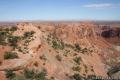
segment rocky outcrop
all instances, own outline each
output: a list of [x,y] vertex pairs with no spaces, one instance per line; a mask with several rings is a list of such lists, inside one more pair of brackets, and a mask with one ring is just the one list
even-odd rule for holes
[[120,28],[114,28],[116,29],[111,29],[103,31],[101,34],[102,37],[107,38],[116,38],[114,37],[119,38],[120,38]]

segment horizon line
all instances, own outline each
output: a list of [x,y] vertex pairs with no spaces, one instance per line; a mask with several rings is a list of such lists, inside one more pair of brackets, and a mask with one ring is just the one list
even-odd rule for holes
[[0,20],[0,22],[85,22],[83,21],[88,22],[97,22],[95,21],[99,22],[103,21],[102,22],[104,21],[107,22],[120,22],[120,20],[88,20],[90,19],[86,20],[88,19],[84,20],[71,20],[73,19],[69,20],[39,20],[35,19],[37,20],[2,20],[4,21]]

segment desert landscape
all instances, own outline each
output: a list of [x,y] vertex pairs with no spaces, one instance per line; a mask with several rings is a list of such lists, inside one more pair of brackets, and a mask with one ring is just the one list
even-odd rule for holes
[[120,74],[120,22],[86,22],[78,22],[80,21],[72,22],[42,22],[36,21],[38,22],[13,22],[15,23],[1,22],[0,25],[0,80],[103,80],[101,79],[95,79],[100,77],[105,78],[109,77],[110,78],[115,77],[117,80]]

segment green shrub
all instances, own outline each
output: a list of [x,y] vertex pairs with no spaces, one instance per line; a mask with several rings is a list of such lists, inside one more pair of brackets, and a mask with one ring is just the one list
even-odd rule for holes
[[64,48],[64,43],[61,41],[54,39],[52,42],[52,47],[55,49],[59,49],[63,50]]
[[17,53],[13,52],[6,52],[4,55],[4,59],[13,59],[18,58],[18,57]]
[[25,69],[24,72],[24,76],[29,79],[33,79],[35,77],[35,73],[33,69],[31,70],[29,69]]
[[36,74],[35,79],[36,80],[46,80],[46,71],[44,70]]
[[35,80],[46,80],[46,70],[43,70],[39,72],[36,72],[36,71],[32,69],[33,70],[27,69],[24,70],[24,77],[25,75],[26,79]]
[[6,39],[7,33],[5,32],[0,32],[0,45],[6,45]]
[[32,37],[35,32],[33,31],[29,31],[31,32],[25,32],[24,34],[24,38],[28,38]]
[[19,36],[9,36],[8,41],[10,44],[10,46],[16,47],[17,46],[17,42],[21,39]]
[[79,44],[75,44],[74,50],[78,52],[82,51],[81,50],[81,46],[80,48]]
[[63,56],[67,57],[68,55],[69,53],[70,55],[70,50],[65,50]]
[[80,74],[76,73],[70,77],[74,80],[85,80]]
[[82,57],[75,57],[73,60],[78,64],[80,64],[81,58]]
[[10,80],[15,77],[15,73],[13,73],[13,70],[8,69],[6,70],[5,71],[6,78],[9,78]]
[[29,80],[25,78],[24,75],[17,75],[13,78],[11,79],[14,80]]
[[74,71],[78,71],[79,72],[81,68],[78,66],[74,66],[76,67],[72,67],[73,72]]

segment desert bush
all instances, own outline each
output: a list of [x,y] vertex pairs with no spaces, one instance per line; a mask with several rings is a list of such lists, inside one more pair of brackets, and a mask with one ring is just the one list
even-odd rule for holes
[[47,71],[43,70],[42,71],[36,74],[35,79],[36,80],[46,80],[46,72]]
[[84,77],[83,78],[80,74],[76,73],[70,77],[74,80],[85,80]]
[[74,49],[73,48],[75,47],[73,45],[69,44],[65,44],[66,47]]
[[35,32],[33,31],[29,31],[31,32],[25,32],[24,34],[24,38],[28,38],[32,37]]
[[40,56],[40,59],[46,61],[47,59],[45,55],[44,54]]
[[54,39],[53,39],[52,43],[52,47],[55,49],[59,49],[63,50],[64,48],[64,43],[61,41]]
[[6,39],[7,33],[6,32],[2,32],[1,30],[0,35],[0,45],[6,45]]
[[14,31],[13,32],[17,30],[17,27],[14,26],[10,28],[10,31]]
[[82,57],[76,57],[73,59],[74,61],[75,62],[78,64],[80,64],[81,58]]
[[79,72],[81,68],[79,67],[81,66],[74,66],[76,67],[72,67],[73,72],[74,71],[78,71]]
[[33,69],[24,69],[24,76],[29,79],[33,79],[35,77],[35,73]]
[[63,56],[67,57],[68,55],[69,53],[70,55],[70,50],[65,50]]
[[15,77],[10,80],[28,80],[30,79],[26,79],[23,75],[16,75]]
[[82,51],[81,50],[81,46],[80,48],[79,44],[75,44],[74,50],[78,52]]
[[12,52],[6,52],[4,55],[4,59],[12,59],[19,58],[17,54],[18,53]]
[[63,60],[61,59],[63,58],[59,55],[56,55],[56,59],[59,61]]
[[84,65],[85,70],[86,74],[88,72],[88,68],[87,65]]
[[8,41],[10,44],[10,46],[16,47],[17,46],[17,42],[22,38],[19,36],[9,36]]
[[25,75],[26,79],[35,80],[46,80],[46,70],[44,70],[37,72],[33,69],[25,69],[24,72],[24,77]]
[[5,71],[6,78],[10,79],[10,80],[15,77],[16,74],[12,71],[14,70],[8,69],[6,70]]

